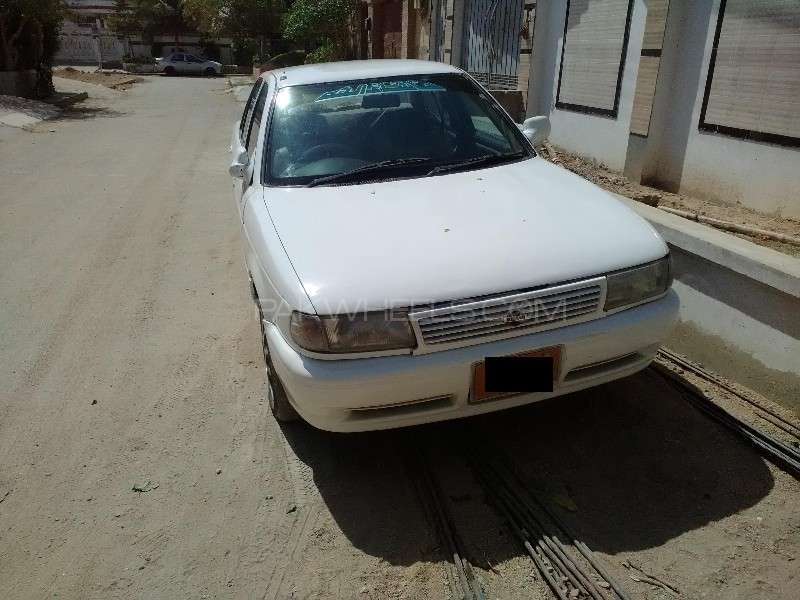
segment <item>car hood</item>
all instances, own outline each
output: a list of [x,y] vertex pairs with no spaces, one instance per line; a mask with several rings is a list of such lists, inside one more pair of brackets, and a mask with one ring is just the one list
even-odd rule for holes
[[661,258],[668,252],[665,243],[650,225],[616,198],[581,178],[538,157],[528,160],[479,170],[429,177],[346,186],[302,188],[263,188],[266,205],[289,258],[314,307],[321,314],[424,304],[547,285],[597,275]]

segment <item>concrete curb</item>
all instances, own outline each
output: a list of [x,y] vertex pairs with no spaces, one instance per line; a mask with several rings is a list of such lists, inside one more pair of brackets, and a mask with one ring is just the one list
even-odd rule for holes
[[56,118],[62,114],[62,110],[55,106],[41,101],[9,96],[0,95],[0,125],[4,125],[12,127],[26,129],[44,120]]
[[708,226],[617,195],[619,199],[652,224],[670,246],[675,279],[673,286],[680,299],[679,323],[666,345],[718,373],[800,413],[800,319],[800,260]]
[[616,195],[616,197],[627,204],[636,212],[649,221],[669,244],[676,246],[690,253],[732,270],[744,276],[779,290],[796,298],[800,298],[800,259],[779,252],[756,244],[710,227],[632,200],[624,196]]

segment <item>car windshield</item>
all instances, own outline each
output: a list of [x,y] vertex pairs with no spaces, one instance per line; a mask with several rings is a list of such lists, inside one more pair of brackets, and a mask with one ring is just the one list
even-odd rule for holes
[[268,137],[265,168],[268,185],[278,186],[361,181],[405,177],[473,168],[530,157],[532,153],[518,129],[483,90],[466,77],[456,74],[435,74],[291,86],[280,89],[276,96]]

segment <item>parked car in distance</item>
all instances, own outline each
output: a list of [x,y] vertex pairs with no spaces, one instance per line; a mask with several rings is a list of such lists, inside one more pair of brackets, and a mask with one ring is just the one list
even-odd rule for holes
[[187,74],[213,76],[222,75],[222,64],[218,62],[195,56],[191,54],[176,52],[162,58],[156,58],[156,64],[155,71],[164,73],[166,75],[174,75]]
[[301,417],[316,427],[337,432],[383,429],[480,414],[565,394],[630,375],[646,367],[676,321],[678,309],[666,244],[648,223],[605,191],[536,155],[535,147],[550,129],[547,119],[539,116],[517,126],[488,92],[459,68],[429,61],[377,60],[300,66],[264,73],[256,82],[232,136],[230,168],[245,248],[245,260],[261,326],[269,404],[279,422]]

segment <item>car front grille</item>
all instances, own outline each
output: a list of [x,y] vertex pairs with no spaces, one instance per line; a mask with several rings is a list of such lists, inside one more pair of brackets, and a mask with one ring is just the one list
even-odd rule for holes
[[526,334],[536,330],[548,329],[594,318],[600,315],[603,297],[605,293],[605,278],[599,278],[524,292],[513,292],[475,299],[454,302],[422,310],[414,310],[409,315],[424,345],[438,347],[444,345],[467,345],[474,340],[481,341],[488,337],[509,337]]

